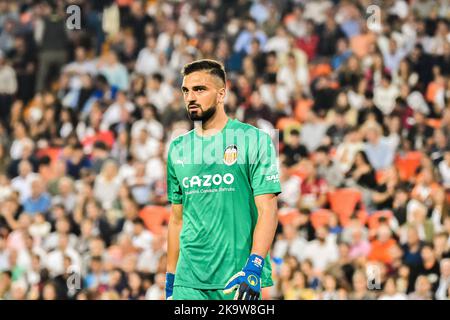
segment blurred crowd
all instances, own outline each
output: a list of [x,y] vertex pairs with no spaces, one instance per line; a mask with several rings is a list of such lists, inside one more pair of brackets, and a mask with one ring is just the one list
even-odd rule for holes
[[[202,57],[222,60],[228,73],[226,107],[229,116],[251,124],[278,138],[282,192],[279,197],[279,225],[271,253],[275,286],[263,290],[263,299],[450,299],[450,1],[446,0],[340,0],[238,0],[162,1],[104,0],[0,1],[0,299],[164,299],[167,228],[170,205],[167,201],[165,171],[168,144],[172,138],[193,128],[187,117],[180,91],[182,65]],[[66,12],[66,8],[73,3],[82,10]]]

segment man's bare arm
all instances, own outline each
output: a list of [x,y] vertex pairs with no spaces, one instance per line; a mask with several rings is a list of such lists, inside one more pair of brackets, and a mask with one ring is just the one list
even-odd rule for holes
[[258,212],[258,220],[254,231],[253,238],[253,244],[251,253],[256,254],[264,258],[265,258],[270,249],[273,241],[277,226],[278,221],[277,212],[277,196],[274,194],[264,194],[262,195],[255,196],[255,201]]
[[181,233],[183,218],[182,220],[183,208],[183,204],[173,204],[172,207],[172,214],[171,214],[168,226],[168,239],[167,262],[167,272],[175,274],[177,262],[178,261],[180,244],[180,233]]

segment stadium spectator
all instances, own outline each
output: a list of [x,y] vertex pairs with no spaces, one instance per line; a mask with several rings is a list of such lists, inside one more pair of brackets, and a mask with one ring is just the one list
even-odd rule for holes
[[432,299],[432,295],[431,286],[429,281],[427,277],[423,275],[417,277],[415,284],[415,288],[414,292],[413,292],[408,295],[408,299],[411,300],[430,300]]
[[441,300],[445,300],[449,297],[448,293],[450,285],[450,261],[447,257],[446,259],[441,260],[440,267],[440,275],[438,287],[436,291],[436,299]]

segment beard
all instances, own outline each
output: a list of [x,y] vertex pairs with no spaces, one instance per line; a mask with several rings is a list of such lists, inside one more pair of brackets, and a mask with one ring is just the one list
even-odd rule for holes
[[217,107],[216,105],[212,105],[208,110],[204,111],[203,112],[203,108],[199,106],[199,110],[191,111],[188,108],[188,115],[191,121],[200,121],[205,122],[207,121],[216,113]]

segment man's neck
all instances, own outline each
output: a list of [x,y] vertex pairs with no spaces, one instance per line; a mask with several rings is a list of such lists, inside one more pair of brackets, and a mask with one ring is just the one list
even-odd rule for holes
[[214,135],[219,132],[224,128],[227,123],[228,119],[228,117],[224,111],[222,110],[217,110],[217,111],[211,118],[204,122],[198,121],[194,122],[195,128],[196,131],[198,135],[203,136],[207,136]]

